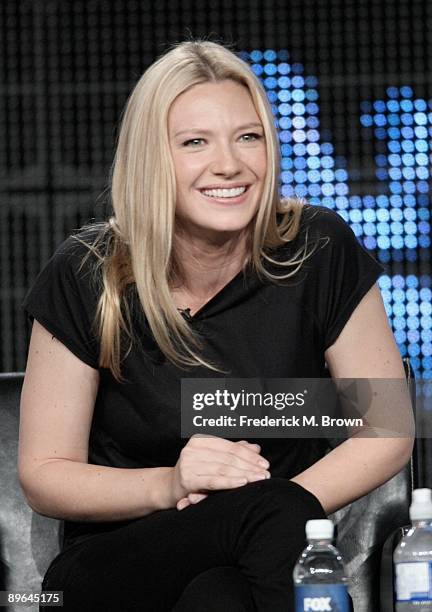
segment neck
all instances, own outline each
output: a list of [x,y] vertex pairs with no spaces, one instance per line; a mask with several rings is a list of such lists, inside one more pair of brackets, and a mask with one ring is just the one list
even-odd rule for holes
[[178,266],[177,274],[173,283],[173,293],[177,296],[181,295],[186,303],[184,307],[200,302],[206,302],[235,276],[243,268],[247,255],[247,235],[244,231],[233,236],[227,236],[224,241],[220,235],[217,241],[212,241],[192,238],[181,233],[177,234],[174,241],[174,247],[175,255]]

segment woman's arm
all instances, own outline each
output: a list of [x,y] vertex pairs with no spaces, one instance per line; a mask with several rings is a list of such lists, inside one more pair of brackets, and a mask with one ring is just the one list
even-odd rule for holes
[[[413,444],[413,438],[370,438],[352,437],[343,443],[312,466],[292,479],[315,495],[319,500],[327,513],[331,513],[365,494],[391,478],[410,460]],[[334,344],[325,353],[326,360],[333,378],[405,379],[403,364],[386,315],[379,288],[375,284],[360,302]],[[407,392],[405,404],[399,404],[398,409],[409,413],[411,409]],[[410,413],[406,420],[412,425],[412,419]]]
[[233,488],[268,475],[258,448],[246,443],[241,445],[216,438],[191,439],[184,448],[175,467],[125,469],[88,464],[88,441],[99,380],[99,373],[79,359],[35,320],[33,327],[26,372],[21,399],[19,458],[18,470],[21,485],[30,506],[41,514],[57,518],[75,520],[102,521],[138,518],[159,509],[173,508],[181,497],[198,488],[222,489]]

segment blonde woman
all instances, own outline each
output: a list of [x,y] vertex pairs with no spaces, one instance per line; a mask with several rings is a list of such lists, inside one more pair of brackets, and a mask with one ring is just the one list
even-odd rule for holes
[[386,481],[408,461],[412,445],[408,439],[350,439],[326,455],[323,440],[270,439],[234,441],[212,436],[180,438],[180,384],[182,377],[321,377],[327,362],[333,377],[403,377],[403,369],[376,284],[381,268],[357,242],[349,227],[333,212],[294,201],[280,201],[278,194],[279,155],[274,123],[264,90],[246,64],[227,49],[210,42],[185,42],[173,48],[146,71],[131,94],[124,113],[112,175],[113,216],[107,222],[83,229],[60,246],[25,299],[24,307],[34,320],[22,398],[19,462],[20,481],[30,506],[39,513],[65,520],[64,548],[46,572],[43,588],[64,591],[64,611],[187,610],[233,610],[292,611],[291,570],[304,542],[304,526],[307,519],[323,517]]

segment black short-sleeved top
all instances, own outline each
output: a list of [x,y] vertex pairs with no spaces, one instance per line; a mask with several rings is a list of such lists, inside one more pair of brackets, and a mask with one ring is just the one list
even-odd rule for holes
[[[307,230],[309,247],[316,246],[315,251],[291,280],[278,284],[261,280],[249,269],[236,275],[227,285],[195,314],[190,324],[200,335],[204,343],[204,356],[221,365],[230,377],[322,377],[325,370],[324,351],[334,343],[355,308],[384,270],[361,245],[350,228],[337,213],[323,207],[304,205],[300,232],[293,242],[276,250],[272,257],[286,260],[302,245]],[[89,463],[128,468],[174,466],[187,439],[180,438],[180,390],[182,377],[216,377],[225,375],[200,367],[181,370],[165,359],[151,335],[133,285],[128,293],[132,311],[134,344],[122,364],[122,374],[128,382],[119,384],[107,369],[98,367],[98,341],[92,327],[101,286],[99,275],[93,273],[95,257],[92,253],[80,270],[80,264],[88,249],[71,236],[59,248],[40,274],[24,301],[23,306],[31,318],[35,318],[83,362],[100,370],[100,383],[96,401],[89,443]],[[307,468],[325,453],[323,440],[287,439],[261,439],[262,454],[270,461],[272,476],[292,477]],[[67,522],[65,531],[68,538],[94,533],[101,525]],[[88,231],[80,235],[89,244],[96,235]]]

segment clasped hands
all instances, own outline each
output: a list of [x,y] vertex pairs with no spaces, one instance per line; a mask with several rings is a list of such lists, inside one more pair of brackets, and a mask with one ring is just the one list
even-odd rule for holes
[[255,481],[270,478],[269,463],[265,458],[260,455],[261,447],[257,444],[252,444],[244,440],[235,442],[212,436],[200,436],[196,435],[191,437],[181,452],[172,474],[172,485],[177,509],[182,510],[188,506],[200,502],[208,496],[208,492],[219,490],[236,488]]

